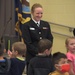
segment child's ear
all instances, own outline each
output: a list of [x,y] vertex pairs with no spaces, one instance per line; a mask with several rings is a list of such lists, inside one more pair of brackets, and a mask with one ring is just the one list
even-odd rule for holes
[[48,54],[48,49],[47,49],[43,52],[46,54]]
[[45,51],[47,54],[48,50],[48,49],[46,49]]
[[54,67],[57,69],[59,69],[58,63],[57,65],[56,63]]
[[14,51],[16,52],[17,55],[18,53],[18,51]]
[[57,64],[55,64],[55,68],[60,71],[61,69],[61,67]]

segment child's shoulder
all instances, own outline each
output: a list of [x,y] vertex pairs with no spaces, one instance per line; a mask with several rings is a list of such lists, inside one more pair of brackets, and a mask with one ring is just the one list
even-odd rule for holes
[[11,66],[14,66],[12,65],[17,66],[22,65],[23,66],[24,65],[25,67],[26,61],[25,59],[24,61],[16,58],[12,58],[10,59],[11,61]]
[[[51,75],[61,75],[59,72],[55,71],[53,72],[48,74]],[[62,75],[69,75],[69,73],[67,72]]]
[[50,75],[57,75],[57,72],[55,71],[50,73],[48,74]]
[[71,57],[75,55],[70,52],[69,51],[66,55],[68,56],[66,57],[71,56]]
[[[10,59],[9,59],[5,57],[4,56],[4,60],[0,61],[2,64],[0,64],[1,65],[0,68],[0,73],[3,72],[3,74],[8,72],[10,68],[11,63]],[[4,67],[3,65],[4,63]]]
[[6,60],[8,68],[7,67],[7,71],[9,71],[11,64],[11,63],[10,59],[6,58],[3,58]]
[[70,52],[67,52],[66,54],[67,56],[71,56],[74,55]]
[[22,62],[21,61],[25,62],[25,59],[17,58],[11,58],[10,59],[13,63],[13,61],[16,62],[14,61],[18,62]]
[[51,63],[52,58],[48,56],[38,55],[37,56],[31,59],[30,62],[33,62],[45,60],[49,60]]

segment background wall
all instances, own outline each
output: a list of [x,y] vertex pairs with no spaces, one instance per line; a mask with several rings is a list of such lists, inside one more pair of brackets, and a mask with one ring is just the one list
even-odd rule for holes
[[0,0],[0,43],[1,41],[2,40],[4,44],[6,49],[8,49],[8,40],[12,41],[11,42],[10,44],[11,44],[16,41],[17,41],[17,38],[15,34],[15,17],[14,13],[15,15],[14,9],[15,11],[14,7],[15,8],[14,0]]
[[67,25],[75,27],[75,0],[30,0],[30,4],[32,7],[32,4],[37,3],[35,2],[42,4],[44,10],[44,14],[43,19],[49,21],[54,22],[59,24],[63,24],[69,26]]
[[[64,25],[64,26],[75,27],[75,0],[30,0],[30,6],[32,6],[35,2],[36,4],[36,2],[41,4],[43,7],[44,11],[43,18],[42,19],[47,21],[50,22],[51,22]],[[74,33],[70,32],[69,28],[65,27],[58,26],[53,24],[51,24],[51,28],[52,32],[56,32],[61,34],[52,33],[54,37],[53,50],[52,52],[54,53],[55,52],[60,51],[64,53],[68,52],[67,51],[65,47],[65,39],[69,36],[73,36],[73,34]],[[64,35],[59,35],[62,34]],[[68,36],[65,36],[66,35]]]

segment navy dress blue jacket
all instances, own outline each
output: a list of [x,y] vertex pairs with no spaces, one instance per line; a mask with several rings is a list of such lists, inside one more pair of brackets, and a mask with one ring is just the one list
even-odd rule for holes
[[38,27],[36,23],[31,19],[29,22],[25,23],[22,27],[22,35],[23,39],[27,46],[26,60],[29,62],[31,58],[35,57],[38,52],[37,45],[40,39],[48,39],[52,41],[53,43],[53,35],[52,37],[50,26],[48,22],[41,20],[40,22],[40,26]]

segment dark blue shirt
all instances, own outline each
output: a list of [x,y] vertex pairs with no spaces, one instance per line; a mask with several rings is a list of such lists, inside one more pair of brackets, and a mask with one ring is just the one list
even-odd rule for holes
[[11,67],[9,73],[9,75],[22,75],[23,72],[25,67],[25,60],[21,60],[17,58],[12,58],[10,59],[11,61]]

